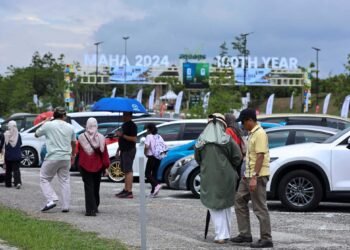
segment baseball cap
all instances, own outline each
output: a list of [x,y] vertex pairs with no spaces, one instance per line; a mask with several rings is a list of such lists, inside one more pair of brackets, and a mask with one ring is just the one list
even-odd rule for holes
[[256,111],[254,109],[248,108],[246,109],[245,109],[241,111],[239,116],[237,120],[235,121],[239,122],[239,121],[241,122],[245,120],[251,119],[255,120],[257,119],[256,116]]

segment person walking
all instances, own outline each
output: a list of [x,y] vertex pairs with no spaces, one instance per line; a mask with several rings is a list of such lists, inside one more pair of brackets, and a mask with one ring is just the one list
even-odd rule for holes
[[121,131],[117,131],[117,135],[119,139],[119,147],[117,151],[117,155],[120,156],[120,161],[122,169],[125,174],[125,182],[124,189],[116,195],[119,198],[133,198],[132,188],[133,180],[133,163],[136,153],[137,126],[132,120],[132,112],[123,112],[123,124],[121,128]]
[[53,116],[54,120],[45,122],[35,133],[35,137],[46,136],[47,153],[40,170],[40,185],[43,193],[47,201],[46,205],[40,210],[44,212],[55,207],[58,200],[58,197],[51,185],[52,180],[57,174],[61,193],[62,203],[61,212],[69,212],[70,200],[70,175],[69,171],[72,160],[73,162],[76,155],[76,139],[73,126],[65,121],[67,116],[64,108],[62,107],[55,108]]
[[200,166],[201,187],[200,198],[203,205],[209,209],[215,228],[215,243],[223,244],[229,239],[231,234],[232,208],[234,201],[238,177],[237,170],[241,160],[241,156],[240,151],[237,145],[230,136],[225,133],[226,126],[225,117],[221,114],[215,113],[209,116],[209,120],[206,127],[199,137],[195,145],[195,158]]
[[[257,122],[256,113],[254,109],[244,109],[241,112],[237,121],[241,121],[245,129],[249,132],[245,174],[240,182],[235,201],[235,213],[236,213],[239,235],[231,239],[232,242],[237,243],[242,243],[249,242],[251,248],[269,248],[273,247],[270,219],[266,201],[266,185],[269,179],[269,155],[268,138],[265,131],[260,126]],[[255,214],[259,221],[260,227],[260,239],[254,242],[252,238],[248,204],[250,198],[251,200],[254,214]]]
[[104,136],[97,131],[98,127],[97,120],[94,118],[90,118],[87,120],[85,132],[79,135],[78,139],[79,145],[78,149],[79,155],[79,164],[80,170],[84,184],[86,216],[96,216],[96,213],[98,213],[98,207],[100,203],[100,197],[99,192],[100,188],[101,176],[108,167],[110,163]]
[[17,128],[17,125],[15,121],[11,120],[8,124],[8,130],[4,134],[4,140],[3,149],[6,169],[5,178],[5,187],[12,187],[12,174],[14,179],[14,186],[18,189],[20,189],[22,184],[21,178],[20,167],[20,163],[22,159],[21,150],[22,140]]
[[146,137],[144,151],[144,153],[147,158],[147,162],[146,166],[145,175],[147,179],[151,184],[152,188],[151,187],[150,197],[155,197],[158,195],[159,191],[162,187],[162,186],[157,180],[157,174],[158,170],[161,160],[155,157],[155,147],[156,141],[155,136],[160,137],[160,135],[156,133],[158,132],[156,127],[155,124],[151,123],[146,126],[147,132],[148,133]]

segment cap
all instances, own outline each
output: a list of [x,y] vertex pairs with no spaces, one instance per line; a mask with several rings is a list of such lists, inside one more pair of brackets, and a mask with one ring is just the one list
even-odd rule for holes
[[257,120],[256,115],[256,111],[253,109],[248,108],[246,109],[245,109],[241,111],[239,116],[237,120],[235,121],[239,122],[239,121],[241,122],[245,120],[250,119]]
[[55,119],[62,117],[65,115],[66,115],[66,111],[64,107],[59,107],[61,106],[57,107],[54,109],[54,113],[53,115]]
[[213,121],[215,121],[214,123],[214,125],[216,121],[219,121],[226,127],[227,127],[226,121],[225,120],[225,116],[219,113],[214,113],[210,115],[209,114],[208,119],[209,117],[208,122]]

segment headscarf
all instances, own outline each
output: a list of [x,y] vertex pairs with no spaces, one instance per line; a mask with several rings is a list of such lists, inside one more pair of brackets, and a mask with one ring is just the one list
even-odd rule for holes
[[227,113],[226,115],[225,113],[225,118],[227,125],[227,127],[231,128],[236,135],[240,138],[242,138],[243,134],[242,130],[239,127],[237,121],[236,123],[236,118],[233,114],[229,113]]
[[92,155],[95,151],[99,149],[102,153],[104,152],[105,144],[105,139],[103,135],[99,133],[97,129],[98,129],[97,120],[94,118],[90,118],[87,120],[85,132],[79,136],[78,140],[83,149],[88,155]]
[[12,147],[15,147],[17,143],[19,135],[16,122],[12,120],[8,122],[8,129],[4,134],[5,144],[6,146],[9,142]]
[[218,113],[214,113],[208,117],[208,123],[206,127],[202,133],[200,135],[196,143],[195,147],[197,148],[201,148],[207,143],[225,144],[229,141],[230,137],[230,136],[226,134],[225,130],[227,125],[226,126],[225,118],[222,114]]

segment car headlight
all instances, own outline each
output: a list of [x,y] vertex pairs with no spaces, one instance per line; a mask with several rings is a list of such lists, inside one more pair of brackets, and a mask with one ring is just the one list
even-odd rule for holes
[[190,155],[192,156],[189,156],[182,158],[175,163],[174,166],[174,167],[179,168],[185,165],[189,162],[193,160],[194,159],[194,155]]
[[277,157],[271,157],[270,159],[270,163],[271,163],[279,158]]

